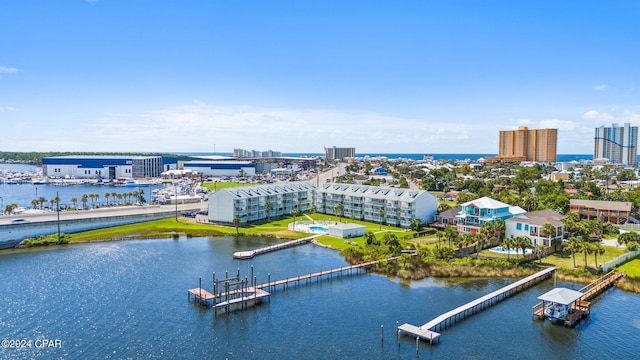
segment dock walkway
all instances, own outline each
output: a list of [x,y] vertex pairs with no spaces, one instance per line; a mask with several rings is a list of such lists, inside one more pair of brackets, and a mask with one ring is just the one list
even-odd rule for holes
[[319,234],[308,237],[289,241],[265,247],[247,251],[235,252],[233,255],[234,258],[239,259],[250,259],[257,255],[275,251],[282,249],[305,244],[309,242],[315,238],[323,234]]
[[554,267],[550,267],[506,286],[502,288],[456,308],[437,317],[419,327],[406,323],[398,327],[397,331],[402,332],[408,335],[426,340],[432,341],[440,338],[440,334],[434,331],[439,327],[441,329],[458,321],[478,311],[483,310],[528,287],[542,279],[549,276],[557,269]]
[[[294,283],[297,285],[305,281],[309,284],[315,279],[318,284],[322,281],[324,277],[333,278],[334,273],[340,276],[344,274],[352,275],[354,270],[365,269],[365,268],[382,262],[395,261],[401,257],[390,258],[358,264],[301,275],[281,280],[271,281],[269,276],[267,283],[257,284],[257,280],[242,280],[239,273],[235,276],[216,281],[214,273],[214,291],[212,293],[202,288],[202,280],[200,277],[200,287],[187,290],[189,299],[193,298],[195,302],[205,306],[210,306],[216,309],[220,308],[229,309],[231,305],[236,305],[237,308],[245,308],[250,303],[256,303],[270,296],[272,291],[277,291],[279,286],[282,289],[287,289],[290,284]],[[224,290],[220,289],[222,284],[224,284]]]

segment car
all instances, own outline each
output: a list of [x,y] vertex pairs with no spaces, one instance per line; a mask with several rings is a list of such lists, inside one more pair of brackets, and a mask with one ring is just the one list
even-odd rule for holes
[[16,218],[18,219],[14,219],[10,222],[15,223],[28,223],[29,221],[29,220],[22,218]]

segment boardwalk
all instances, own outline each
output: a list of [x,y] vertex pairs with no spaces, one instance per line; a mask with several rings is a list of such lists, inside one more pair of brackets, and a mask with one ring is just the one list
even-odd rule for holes
[[440,337],[440,333],[435,332],[439,326],[440,330],[448,325],[450,326],[456,322],[468,316],[491,306],[518,292],[551,275],[557,268],[551,267],[529,276],[513,283],[493,292],[454,309],[439,316],[419,327],[406,323],[398,327],[397,331],[432,342]]
[[315,238],[322,235],[320,234],[318,235],[314,235],[306,238],[294,240],[253,250],[237,252],[233,253],[233,257],[237,259],[250,259],[257,255],[275,251],[282,249],[300,245],[306,244]]

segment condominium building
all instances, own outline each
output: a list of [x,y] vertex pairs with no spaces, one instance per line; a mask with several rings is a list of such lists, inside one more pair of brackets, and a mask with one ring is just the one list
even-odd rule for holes
[[489,163],[495,163],[499,162],[510,163],[518,163],[523,161],[542,162],[556,162],[557,152],[557,129],[529,129],[523,125],[516,130],[506,130],[500,131],[499,146],[499,153],[497,157],[488,157],[484,160]]
[[336,183],[321,184],[316,190],[316,200],[317,212],[329,214],[339,213],[338,215],[348,218],[403,227],[409,227],[413,218],[420,218],[423,223],[432,222],[437,211],[438,199],[425,190],[416,190]]
[[329,148],[325,147],[325,155],[327,160],[343,160],[346,158],[350,158],[355,157],[355,148],[339,148],[335,146]]
[[611,127],[602,126],[595,129],[594,160],[599,159],[606,159],[610,162],[614,163],[623,164],[626,166],[637,166],[637,160],[638,127],[626,123],[621,127],[614,123]]
[[[208,200],[208,217],[210,221],[217,222],[232,223],[235,218],[239,219],[241,224],[289,214],[295,209],[300,212],[311,211],[313,203],[315,186],[309,182],[289,182],[287,183],[228,188],[219,190],[209,195]],[[268,203],[272,204],[267,212]]]
[[502,202],[487,197],[483,197],[478,199],[461,204],[461,211],[457,216],[458,220],[457,225],[458,231],[462,233],[469,233],[474,234],[478,232],[482,225],[486,222],[492,222],[498,219],[506,220],[515,216],[526,213],[525,210],[518,206],[512,206]]
[[579,214],[581,219],[597,219],[603,222],[610,222],[616,224],[623,224],[627,222],[630,216],[632,208],[632,203],[630,202],[595,200],[570,199],[569,207],[569,211]]
[[239,158],[267,158],[282,157],[282,152],[270,150],[264,151],[249,150],[239,149],[234,149],[234,157]]

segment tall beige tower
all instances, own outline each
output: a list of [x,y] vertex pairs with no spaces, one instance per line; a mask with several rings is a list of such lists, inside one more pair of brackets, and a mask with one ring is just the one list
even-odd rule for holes
[[510,162],[512,163],[524,161],[543,162],[556,162],[557,154],[557,129],[529,129],[523,126],[515,130],[506,130],[500,131],[499,148],[499,152],[498,157],[486,159],[491,162]]

